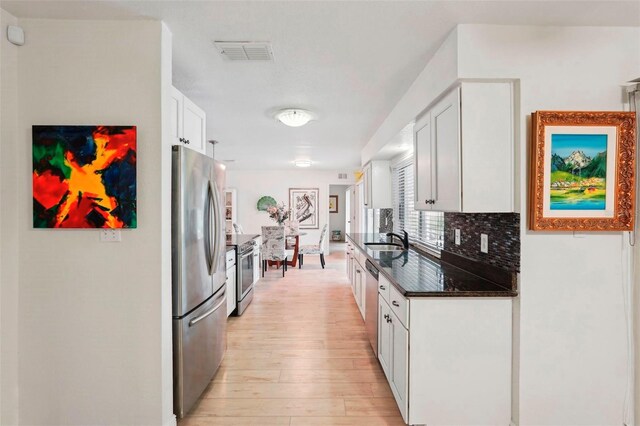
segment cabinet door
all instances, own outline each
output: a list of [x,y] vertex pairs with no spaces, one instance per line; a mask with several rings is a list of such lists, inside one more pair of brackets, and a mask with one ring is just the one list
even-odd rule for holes
[[356,267],[356,302],[360,311],[362,317],[364,318],[364,307],[363,303],[364,291],[364,273],[358,264]]
[[432,206],[432,186],[434,177],[432,173],[433,168],[432,164],[434,160],[432,156],[432,141],[430,117],[427,117],[427,121],[415,132],[414,141],[414,205],[416,210],[431,210]]
[[391,320],[389,324],[390,342],[391,353],[390,374],[389,380],[391,388],[404,420],[407,422],[408,401],[407,397],[408,379],[408,332],[391,310],[389,313]]
[[432,184],[432,199],[434,199],[433,210],[440,211],[461,211],[461,196],[460,173],[461,162],[460,157],[460,89],[456,88],[433,108],[431,115],[431,139],[433,161],[431,173],[433,177]]
[[181,92],[176,89],[172,87],[171,98],[171,133],[173,140],[171,144],[176,145],[182,144],[180,140],[182,136],[183,132],[183,101],[184,97]]
[[231,268],[227,269],[227,280],[226,284],[227,304],[227,316],[231,315],[231,313],[235,310],[236,306],[236,291],[237,287],[236,278],[236,271],[235,265]]
[[203,111],[187,98],[184,98],[183,113],[183,137],[189,142],[185,145],[190,148],[204,154],[206,153],[206,119],[204,111]]
[[390,309],[386,301],[379,295],[378,304],[378,358],[385,374],[389,382],[391,382],[390,366],[391,356],[391,337],[390,333],[391,327],[387,320],[390,314]]

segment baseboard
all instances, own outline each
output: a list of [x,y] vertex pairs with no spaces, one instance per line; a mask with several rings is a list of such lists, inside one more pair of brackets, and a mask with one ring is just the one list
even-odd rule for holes
[[171,417],[164,422],[163,426],[177,426],[177,420],[175,415],[172,415]]

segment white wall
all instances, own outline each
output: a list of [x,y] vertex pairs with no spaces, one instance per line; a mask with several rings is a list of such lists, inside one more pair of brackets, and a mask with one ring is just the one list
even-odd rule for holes
[[[10,302],[17,304],[19,325],[19,424],[122,424],[155,425],[174,423],[171,404],[170,278],[168,274],[170,233],[167,221],[170,167],[169,132],[163,128],[162,92],[171,84],[170,49],[161,23],[149,21],[86,21],[21,19],[19,23],[25,30],[28,43],[18,49],[18,106],[19,116],[17,137],[10,141],[17,149],[14,158],[1,157],[2,169],[14,167],[18,182],[15,226],[19,235],[19,296]],[[98,230],[36,230],[32,228],[31,153],[31,128],[32,124],[133,124],[138,128],[138,229],[123,231],[121,243],[99,243]],[[3,187],[2,201],[12,196]],[[2,248],[8,248],[3,234]],[[6,146],[3,127],[2,147]],[[7,106],[3,95],[2,108]]]
[[380,149],[393,138],[432,103],[456,80],[458,68],[457,35],[457,28],[451,32],[437,51],[432,59],[426,66],[371,138],[361,152],[361,160],[363,165],[370,160],[375,158]]
[[[242,170],[227,170],[227,187],[237,189],[237,201],[238,223],[242,226],[245,233],[261,234],[261,226],[275,225],[266,212],[257,211],[256,205],[259,198],[266,195],[273,196],[278,203],[283,202],[287,207],[289,203],[289,188],[319,188],[319,229],[304,229],[307,235],[300,237],[300,244],[317,244],[323,226],[328,223],[328,206],[329,184],[353,184],[353,173],[348,173],[348,181],[338,179],[338,171],[318,171],[312,170],[258,170],[254,171]],[[330,238],[328,230],[327,241]]]
[[330,195],[338,195],[338,212],[329,214],[330,222],[329,220],[328,237],[329,239],[331,236],[331,231],[336,230],[340,230],[343,241],[345,237],[346,217],[346,193],[348,186],[346,185],[330,185]]
[[[521,239],[520,338],[520,424],[622,424],[627,361],[627,349],[623,291],[623,246],[628,239],[624,233],[593,233],[576,237],[569,233],[543,233],[527,231],[526,219],[523,215]],[[520,192],[526,194],[528,159],[526,147],[529,139],[530,112],[538,110],[624,110],[621,84],[640,75],[640,28],[587,28],[468,26],[459,26],[459,78],[518,78],[520,82],[520,127],[520,156],[517,164],[521,177]],[[522,196],[520,212],[527,212],[526,198]]]
[[16,207],[18,200],[16,187],[20,169],[16,160],[18,148],[15,142],[17,133],[18,81],[18,47],[9,43],[4,34],[6,26],[17,24],[17,19],[0,8],[0,26],[2,30],[0,45],[0,220],[0,424],[13,425],[18,423],[18,333],[18,233],[17,224],[19,216]]

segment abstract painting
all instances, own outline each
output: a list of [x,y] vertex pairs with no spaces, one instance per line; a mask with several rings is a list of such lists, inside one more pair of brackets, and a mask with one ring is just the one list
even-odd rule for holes
[[136,126],[78,126],[38,125],[32,127],[33,149],[33,228],[137,228],[136,193]]
[[539,111],[532,114],[531,174],[530,187],[530,229],[535,230],[597,231],[632,230],[634,222],[635,182],[635,113],[617,112],[577,112]]
[[303,229],[319,229],[318,218],[318,199],[319,192],[318,188],[311,188],[307,189],[303,188],[289,188],[289,206],[292,212],[292,219],[299,221],[299,227]]

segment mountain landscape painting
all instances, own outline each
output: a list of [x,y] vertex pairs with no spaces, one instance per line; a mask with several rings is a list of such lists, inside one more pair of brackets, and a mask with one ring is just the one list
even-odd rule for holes
[[607,134],[551,134],[551,151],[550,210],[606,210],[607,147]]

